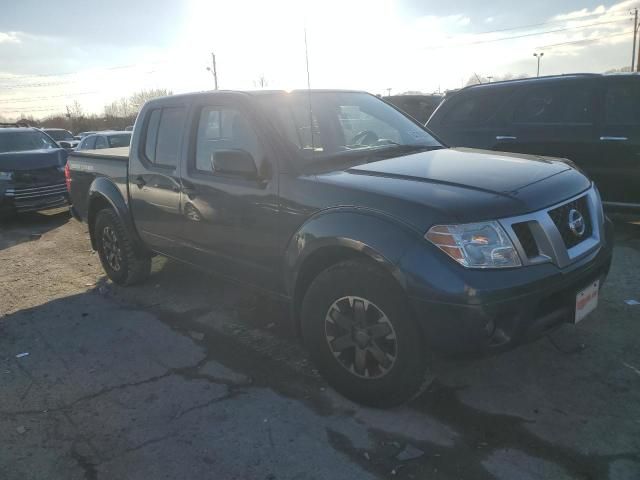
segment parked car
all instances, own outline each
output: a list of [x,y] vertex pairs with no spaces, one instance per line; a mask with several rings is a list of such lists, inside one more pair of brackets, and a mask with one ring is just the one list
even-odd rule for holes
[[209,92],[156,99],[144,104],[135,125],[131,148],[72,152],[68,174],[74,215],[87,223],[91,241],[110,280],[128,286],[149,276],[151,255],[162,254],[267,292],[290,303],[293,330],[300,332],[318,369],[339,392],[356,401],[377,406],[393,405],[412,397],[424,383],[433,353],[449,354],[498,352],[539,337],[564,324],[580,322],[594,307],[611,262],[612,226],[603,213],[598,192],[589,179],[566,161],[522,155],[447,148],[423,127],[378,98],[360,91],[302,91],[289,92]]
[[89,150],[111,148],[125,147],[129,146],[131,139],[131,132],[109,131],[100,132],[86,136],[83,138],[77,147],[77,150]]
[[448,144],[459,147],[469,147],[568,158],[594,180],[600,191],[606,207],[610,209],[640,212],[640,76],[636,74],[610,75],[588,74],[569,75],[499,82],[468,87],[444,101],[426,125]]
[[82,140],[84,137],[97,133],[94,131],[88,131],[84,132],[79,132],[74,138],[78,140]]
[[441,95],[408,95],[396,95],[383,97],[384,100],[399,108],[422,124],[425,124],[431,115],[443,99]]
[[46,134],[35,128],[18,126],[10,124],[1,124],[0,129],[0,217],[5,218],[19,212],[35,211],[64,206],[68,203],[68,194],[65,183],[64,170],[68,153]]
[[65,129],[53,128],[45,128],[41,130],[51,137],[59,146],[68,150],[77,147],[79,142],[74,137],[71,132]]

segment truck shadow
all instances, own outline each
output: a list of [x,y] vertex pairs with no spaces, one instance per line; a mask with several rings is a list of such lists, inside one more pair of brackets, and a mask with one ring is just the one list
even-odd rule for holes
[[43,212],[32,212],[20,214],[8,219],[0,219],[0,250],[25,242],[38,240],[43,234],[60,227],[68,222],[71,218],[68,209],[64,208]]

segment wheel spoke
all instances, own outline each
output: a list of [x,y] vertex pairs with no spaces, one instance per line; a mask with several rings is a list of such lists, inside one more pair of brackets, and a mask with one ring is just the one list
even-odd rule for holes
[[351,318],[341,312],[335,307],[330,312],[329,316],[333,322],[343,329],[349,331],[350,331],[353,326],[353,322]]
[[356,325],[364,326],[366,321],[366,310],[365,305],[363,300],[359,299],[354,299],[353,302],[354,317]]
[[366,361],[366,350],[360,348],[356,346],[355,353],[355,359],[354,363],[355,365],[355,369],[358,374],[363,375],[365,371]]
[[387,369],[390,365],[392,360],[389,358],[387,354],[380,349],[373,341],[367,348],[367,350],[383,368]]
[[347,348],[351,347],[355,345],[355,343],[352,337],[351,333],[336,338],[330,342],[331,347],[334,352],[341,352]]
[[379,323],[371,326],[367,328],[367,332],[371,337],[376,338],[383,338],[387,336],[393,332],[389,324],[385,322],[386,323]]

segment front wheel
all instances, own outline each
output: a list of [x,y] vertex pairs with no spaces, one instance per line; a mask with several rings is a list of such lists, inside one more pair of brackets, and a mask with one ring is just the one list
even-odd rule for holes
[[94,232],[99,256],[103,267],[108,277],[115,283],[122,285],[128,285],[140,282],[147,278],[150,274],[151,260],[149,256],[136,254],[132,241],[119,218],[112,209],[103,209],[97,214],[94,226]]
[[403,403],[420,392],[422,387],[426,386],[426,346],[422,340],[422,335],[411,314],[405,296],[392,277],[368,260],[349,260],[335,265],[324,271],[313,281],[304,298],[302,308],[302,331],[305,343],[313,360],[322,374],[335,389],[346,397],[360,403],[380,407],[387,407]]

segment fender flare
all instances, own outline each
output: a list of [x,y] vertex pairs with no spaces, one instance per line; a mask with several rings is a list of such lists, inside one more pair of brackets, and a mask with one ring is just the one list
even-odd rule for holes
[[318,212],[306,221],[289,240],[284,257],[284,284],[286,295],[293,299],[296,295],[296,290],[299,276],[304,267],[306,261],[322,252],[338,248],[368,257],[390,273],[397,281],[403,290],[406,290],[407,281],[400,267],[400,260],[409,249],[414,247],[420,236],[414,229],[389,215],[375,210],[351,207],[337,207]]
[[149,254],[138,234],[132,219],[129,208],[121,191],[115,183],[110,179],[106,177],[98,177],[92,183],[89,188],[87,222],[89,226],[89,231],[92,248],[96,250],[96,241],[93,226],[95,220],[95,216],[99,210],[93,207],[97,202],[109,204],[120,220],[129,234],[133,242],[136,253],[143,254]]

